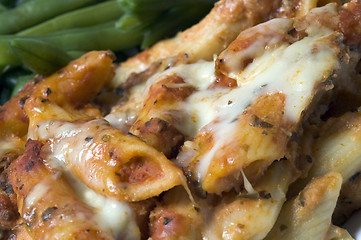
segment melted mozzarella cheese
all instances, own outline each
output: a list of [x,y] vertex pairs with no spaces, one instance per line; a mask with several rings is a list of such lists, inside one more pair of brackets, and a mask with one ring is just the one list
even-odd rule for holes
[[125,202],[121,202],[111,198],[107,198],[97,193],[90,189],[84,184],[74,177],[71,173],[67,172],[68,177],[73,184],[72,184],[78,196],[83,202],[92,207],[95,214],[95,219],[101,228],[106,231],[111,233],[115,239],[119,239],[132,240],[140,239],[140,232],[138,227],[134,220],[133,221],[134,217],[131,209]]
[[[167,75],[177,74],[192,84],[184,84],[168,85],[168,87],[179,87],[196,86],[197,89],[204,90],[213,82],[215,77],[213,74],[214,69],[213,62],[203,62],[199,63],[186,65],[178,65],[162,72],[157,73],[154,75],[144,83],[139,84],[131,88],[130,93],[130,98],[127,103],[126,103],[119,108],[114,108],[105,118],[112,126],[119,129],[125,133],[127,133],[130,127],[135,121],[147,97],[150,86],[158,81]],[[183,129],[185,135],[189,135],[189,133],[194,131],[192,124],[185,124],[179,127],[179,129]],[[192,122],[198,122],[197,120]],[[186,128],[190,126],[190,129]]]
[[4,140],[0,140],[0,155],[3,155],[7,153],[12,151],[18,147],[16,143],[12,141],[13,139],[9,140],[11,139],[8,139]]
[[[46,161],[50,166],[63,172],[65,177],[68,178],[80,200],[93,208],[95,215],[95,219],[104,231],[110,232],[116,239],[128,239],[126,240],[140,239],[140,234],[139,229],[134,219],[132,211],[128,205],[124,202],[102,196],[89,188],[72,174],[68,168],[76,161],[81,162],[75,164],[79,165],[91,158],[97,157],[101,160],[101,156],[94,156],[94,146],[92,143],[83,140],[91,135],[90,127],[93,121],[86,123],[76,124],[68,122],[50,120],[42,122],[38,125],[37,132],[33,135],[40,139],[49,139],[54,142],[50,143],[51,153],[47,156]],[[34,196],[29,201],[42,193],[40,185],[38,190],[34,192]],[[106,120],[94,120],[101,124]],[[89,178],[91,178],[91,172],[89,172]]]
[[[285,106],[285,120],[296,124],[312,99],[317,85],[326,80],[339,65],[338,58],[339,48],[334,46],[335,32],[325,29],[321,32],[316,33],[292,44],[286,43],[280,43],[280,34],[276,34],[274,39],[268,39],[270,43],[278,42],[278,48],[267,48],[258,56],[241,72],[230,72],[229,76],[237,79],[238,87],[233,89],[220,88],[216,89],[208,89],[215,79],[214,62],[200,62],[192,64],[176,66],[154,76],[147,83],[146,94],[149,90],[150,86],[167,75],[176,74],[184,79],[187,86],[192,86],[197,89],[186,101],[178,104],[177,113],[182,114],[182,121],[178,127],[182,133],[193,139],[201,129],[213,132],[215,141],[213,148],[200,159],[198,174],[200,180],[204,178],[211,160],[222,145],[226,144],[227,139],[232,139],[232,135],[236,132],[236,124],[234,120],[251,104],[258,98],[263,95],[281,92],[286,95]],[[259,55],[259,50],[252,45],[245,55]],[[289,22],[281,20],[273,20],[277,27],[280,23],[286,30],[289,26]],[[262,39],[262,46],[266,45]]]
[[[222,123],[230,123],[239,115],[256,99],[260,96],[279,92],[286,94],[286,109],[285,114],[288,121],[297,122],[303,112],[310,102],[317,84],[326,79],[338,65],[338,49],[332,46],[331,42],[334,36],[332,31],[325,32],[321,35],[307,37],[291,45],[285,43],[274,49],[266,50],[263,55],[258,57],[242,72],[232,72],[228,74],[237,80],[239,87],[234,89],[208,89],[215,79],[214,70],[214,62],[200,62],[193,64],[176,66],[156,75],[148,81],[147,93],[151,85],[162,78],[167,75],[176,74],[184,79],[186,83],[196,88],[198,90],[188,97],[187,101],[180,104],[180,110],[189,115],[182,124],[182,132],[188,136],[194,137],[199,131],[203,127],[217,119]],[[252,45],[250,50],[246,50],[248,55],[252,55],[251,51],[259,51]],[[276,39],[269,39],[270,42],[279,41],[279,35],[275,35]],[[262,39],[262,46],[265,45]]]
[[145,92],[144,96],[147,96],[151,85],[155,84],[158,81],[164,79],[165,76],[175,74],[179,76],[185,80],[185,82],[194,87],[198,90],[203,90],[208,89],[209,85],[213,83],[215,79],[214,72],[214,62],[200,61],[193,64],[183,64],[172,67],[162,72],[157,73],[147,80],[146,85]]
[[106,115],[104,119],[108,121],[113,127],[118,129],[122,131],[123,133],[127,133],[129,130],[132,124],[135,122],[138,115],[139,114],[138,111],[125,111],[127,112],[122,111],[118,112],[119,111],[115,111],[111,113],[107,115]]
[[[251,39],[248,46],[240,51],[235,51],[231,50],[225,54],[226,59],[224,59],[227,67],[230,71],[228,75],[230,78],[237,79],[244,64],[242,62],[247,59],[253,59],[263,54],[265,50],[276,46],[284,41],[284,33],[288,31],[292,27],[293,21],[292,19],[277,18],[268,21],[264,23],[260,24],[253,28],[246,30],[242,33],[243,38],[249,38]],[[255,38],[255,41],[251,41]]]
[[[300,119],[302,113],[307,107],[312,99],[316,87],[338,67],[338,49],[333,47],[331,43],[322,39],[332,41],[333,37],[331,33],[330,35],[326,36],[307,37],[289,46],[284,45],[272,51],[268,51],[263,55],[255,59],[238,77],[243,82],[239,87],[228,92],[216,100],[218,108],[215,115],[220,121],[213,126],[215,143],[213,148],[200,160],[199,171],[201,179],[204,177],[210,163],[218,149],[225,144],[226,139],[231,139],[236,130],[236,124],[233,120],[243,112],[247,106],[260,96],[280,92],[286,94],[285,107],[285,116],[288,121],[297,123]],[[313,49],[317,49],[315,53]]]
[[[182,115],[177,117],[183,121],[173,123],[177,128],[180,131],[185,135],[190,137],[194,137],[202,126],[214,119],[214,116],[205,117],[207,114],[207,109],[212,103],[214,98],[220,94],[216,93],[214,97],[211,92],[207,92],[207,88],[215,81],[214,68],[214,62],[201,61],[193,64],[184,64],[173,67],[152,76],[147,82],[143,96],[143,104],[148,95],[150,87],[154,84],[168,76],[175,74],[182,78],[186,82],[181,84],[171,84],[166,86],[175,88],[184,87],[193,87],[198,91],[189,97],[199,104],[199,105],[188,102],[180,102],[175,105],[177,109],[177,114]],[[203,107],[199,107],[200,104],[204,104]]]
[[[95,149],[98,146],[90,141],[85,141],[86,137],[91,137],[92,130],[90,129],[94,121],[95,121],[101,124],[107,122],[104,120],[96,120],[78,124],[67,122],[49,120],[51,121],[45,121],[39,124],[36,136],[41,140],[48,139],[52,140],[51,149],[51,153],[48,157],[49,163],[53,168],[62,168],[73,165],[80,166],[85,166],[87,161],[91,158],[98,157],[100,160],[101,156],[93,155],[100,152]],[[90,175],[86,177],[91,177]]]
[[144,97],[144,92],[146,87],[146,83],[141,83],[131,88],[129,93],[130,97],[127,102],[119,107],[121,108],[116,107],[112,109],[111,113],[105,116],[105,119],[114,127],[120,130],[124,133],[128,132],[131,126],[136,120],[143,105]]
[[[255,46],[265,46],[264,41],[253,46],[245,52],[245,56],[252,55],[257,57],[241,72],[230,72],[229,76],[237,80],[238,87],[233,89],[208,89],[215,79],[214,62],[200,62],[192,64],[176,66],[155,75],[139,88],[145,91],[137,105],[141,106],[144,102],[151,85],[162,79],[167,75],[176,74],[184,79],[186,83],[175,87],[186,87],[191,86],[197,89],[187,100],[177,105],[183,121],[178,128],[185,134],[193,139],[201,129],[214,132],[214,147],[199,159],[198,178],[201,181],[207,173],[209,165],[215,154],[233,135],[236,131],[236,124],[234,120],[243,113],[246,108],[262,95],[281,92],[286,95],[285,106],[285,120],[296,124],[300,119],[302,113],[307,107],[312,99],[316,86],[329,77],[334,70],[338,68],[338,58],[339,48],[334,45],[335,33],[329,29],[318,33],[316,31],[299,41],[292,44],[280,42],[277,48],[265,49],[261,55]],[[59,123],[49,122],[39,126],[39,133],[43,139],[54,138],[62,138],[61,143],[53,144],[53,153],[49,158],[56,165],[64,166],[65,158],[75,161],[86,161],[89,157],[93,157],[94,151],[87,151],[92,148],[91,143],[85,143],[84,139],[88,136],[89,129],[87,124],[76,125],[69,123]],[[123,204],[111,199],[105,199],[88,189],[81,187],[78,191],[83,201],[97,209],[99,222],[103,224],[115,234],[124,233],[124,228],[125,216],[129,216],[129,209]],[[122,116],[107,116],[122,125],[125,121]],[[49,132],[48,124],[58,124],[55,132]],[[271,43],[280,41],[279,35],[275,35],[275,39],[267,39]],[[118,220],[117,225],[108,220],[114,216]],[[286,22],[279,20],[279,22],[288,26]],[[251,53],[257,50],[257,54]],[[115,228],[120,226],[121,230]]]
[[46,183],[42,182],[40,182],[32,188],[25,200],[25,206],[26,208],[30,208],[37,202],[45,195],[46,195],[49,189],[49,187]]
[[[252,103],[259,97],[266,94],[271,94],[280,92],[286,95],[285,106],[285,120],[297,124],[301,117],[302,113],[308,106],[311,101],[317,86],[324,81],[339,67],[338,56],[340,48],[334,45],[335,34],[332,30],[324,31],[311,36],[306,37],[301,40],[290,45],[287,43],[280,44],[276,49],[266,49],[262,55],[255,58],[253,62],[246,67],[242,72],[231,72],[230,75],[236,78],[238,83],[237,88],[227,90],[223,89],[207,90],[199,91],[190,96],[182,106],[185,112],[188,112],[190,117],[186,129],[194,129],[189,135],[194,137],[202,127],[207,131],[213,131],[215,142],[213,148],[200,159],[198,173],[199,180],[203,179],[213,158],[215,153],[226,143],[227,139],[231,139],[236,130],[236,124],[234,120]],[[188,80],[185,78],[186,82],[192,83],[192,79]],[[182,76],[183,72],[177,74]]]

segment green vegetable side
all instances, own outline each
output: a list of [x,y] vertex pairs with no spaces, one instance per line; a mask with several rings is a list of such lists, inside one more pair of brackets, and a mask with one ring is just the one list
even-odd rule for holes
[[149,47],[159,40],[173,35],[196,23],[206,15],[217,0],[75,0],[0,0],[0,105],[4,104],[8,99],[21,89],[24,84],[36,74],[43,75],[49,75],[84,53],[93,50],[112,50],[119,56],[117,60],[121,61],[139,51]]

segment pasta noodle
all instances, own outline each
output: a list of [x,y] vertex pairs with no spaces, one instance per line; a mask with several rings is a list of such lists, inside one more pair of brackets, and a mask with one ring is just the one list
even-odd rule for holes
[[341,4],[337,1],[295,0],[219,0],[209,14],[198,24],[172,38],[161,42],[116,66],[113,54],[108,51],[91,51],[48,77],[37,76],[0,109],[0,239],[175,239],[287,239],[352,239],[349,233],[339,226],[360,206],[360,153],[359,124],[361,100],[358,96],[360,87],[361,29],[361,2],[356,0]]
[[342,178],[340,174],[336,173],[330,173],[330,174],[317,178],[313,179],[297,197],[285,203],[278,219],[276,223],[266,239],[324,239],[330,227],[332,212],[336,204],[342,182]]

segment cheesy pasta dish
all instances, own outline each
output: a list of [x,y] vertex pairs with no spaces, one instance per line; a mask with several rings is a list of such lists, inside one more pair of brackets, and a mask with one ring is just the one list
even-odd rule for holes
[[202,21],[171,39],[165,40],[117,65],[111,51],[94,51],[87,53],[50,76],[36,76],[15,96],[0,108],[0,231],[3,239],[237,239],[353,239],[341,226],[355,210],[361,208],[361,115],[359,108],[361,104],[361,2],[357,0],[344,2],[335,0],[220,0]]

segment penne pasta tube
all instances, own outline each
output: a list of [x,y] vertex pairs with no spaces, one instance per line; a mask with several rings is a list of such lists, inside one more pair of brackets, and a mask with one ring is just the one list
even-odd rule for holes
[[3,137],[14,134],[19,137],[23,137],[27,133],[28,127],[28,117],[24,111],[24,105],[29,96],[42,98],[42,101],[51,101],[56,103],[63,107],[70,108],[77,108],[83,106],[95,96],[105,84],[110,81],[114,74],[113,56],[112,53],[104,51],[94,51],[86,54],[80,58],[70,63],[62,69],[50,76],[44,79],[38,76],[31,81],[13,98],[4,105],[0,107],[0,136]]
[[342,176],[338,173],[333,172],[326,175],[314,179],[299,193],[297,197],[289,200],[285,203],[275,224],[270,232],[265,239],[267,240],[274,239],[291,239],[295,240],[304,239],[325,239],[326,236],[331,225],[331,217],[341,188],[342,180]]
[[170,74],[159,80],[154,84],[151,85],[148,91],[148,95],[145,101],[144,106],[137,119],[130,129],[130,133],[134,134],[144,141],[169,157],[175,157],[184,141],[184,135],[182,130],[179,126],[179,124],[182,120],[182,111],[177,111],[173,112],[177,105],[181,105],[184,100],[194,91],[194,88],[186,83],[180,76]]
[[[252,189],[252,186],[244,186],[249,193],[240,194],[229,202],[224,202],[219,204],[211,215],[211,220],[206,221],[206,224],[209,225],[205,234],[207,239],[242,239],[259,240],[264,238],[272,228],[286,199],[286,194],[289,184],[293,181],[295,176],[292,164],[289,160],[283,160],[272,164],[260,181]],[[248,180],[244,180],[249,184]]]
[[348,218],[356,211],[361,208],[361,196],[359,193],[361,190],[361,181],[360,170],[352,176],[344,181],[338,201],[335,209],[333,215],[333,223],[339,226],[345,223]]
[[[233,88],[228,88],[202,95],[196,100],[207,102],[202,107],[209,107],[210,117],[193,140],[185,143],[176,161],[192,179],[202,183],[202,188],[207,192],[220,194],[241,183],[240,173],[241,169],[252,174],[247,175],[252,183],[256,182],[271,163],[282,158],[294,156],[294,149],[291,144],[292,136],[297,135],[300,125],[315,109],[320,99],[330,87],[328,80],[348,61],[340,62],[340,56],[348,56],[345,48],[338,40],[341,36],[338,30],[337,20],[338,16],[336,5],[331,4],[313,11],[300,19],[274,19],[243,31],[216,59],[215,70],[228,77],[237,81],[237,86]],[[313,32],[314,27],[321,22],[326,25],[323,32]],[[316,69],[308,74],[308,70],[321,63]],[[311,51],[314,46],[320,51]]]
[[[108,51],[94,51],[87,53],[50,76],[37,76],[21,91],[0,109],[0,239],[73,239],[176,240],[180,239],[227,240],[241,239],[250,240],[273,239],[298,240],[353,239],[348,232],[339,227],[361,203],[360,126],[360,111],[354,111],[360,106],[361,0],[219,0],[209,14],[196,25],[170,39],[164,40],[118,65],[114,64],[114,54]],[[126,12],[120,23],[127,27],[143,24],[143,12],[131,13]],[[136,4],[149,0],[122,0],[121,6]]]
[[217,2],[211,12],[199,23],[185,31],[180,33],[174,38],[162,41],[156,44],[152,47],[133,57],[122,63],[120,67],[117,69],[117,73],[111,84],[114,88],[122,83],[134,72],[138,73],[144,71],[154,62],[158,60],[170,57],[186,55],[187,61],[192,63],[201,59],[206,60],[212,60],[214,54],[220,53],[229,43],[235,39],[239,32],[254,25],[269,19],[281,6],[281,0],[264,1],[260,2],[255,0],[247,1],[242,0],[238,1],[228,0],[222,0]]
[[347,231],[347,230],[337,226],[331,224],[331,225],[329,229],[325,238],[325,240],[354,240],[354,239]]
[[133,135],[126,135],[119,130],[114,128],[104,119],[93,119],[85,114],[72,114],[52,103],[39,101],[39,99],[31,99],[26,103],[25,109],[30,119],[31,125],[29,135],[32,139],[47,142],[44,148],[44,160],[53,167],[62,169],[69,172],[77,177],[90,188],[102,195],[126,201],[140,201],[157,195],[177,185],[183,184],[185,187],[185,178],[179,168],[162,154]]
[[314,158],[313,165],[309,171],[308,176],[303,182],[307,182],[314,177],[321,176],[331,172],[338,172],[342,175],[344,183],[345,182],[361,169],[361,114],[358,112],[349,112],[339,117],[333,118],[326,121],[322,126],[320,130],[319,136],[315,141],[313,146]]
[[8,170],[9,175],[9,179],[17,196],[17,200],[19,212],[24,222],[29,229],[31,237],[38,239],[113,239],[110,234],[101,230],[94,218],[92,210],[78,199],[73,191],[63,178],[56,172],[52,172],[47,169],[43,163],[40,155],[41,151],[41,143],[29,140],[24,154],[11,164]]
[[194,240],[202,238],[203,220],[199,208],[188,198],[187,194],[183,188],[177,187],[165,193],[161,201],[159,201],[155,209],[150,213],[150,237],[154,240],[166,239],[173,240],[185,239]]

